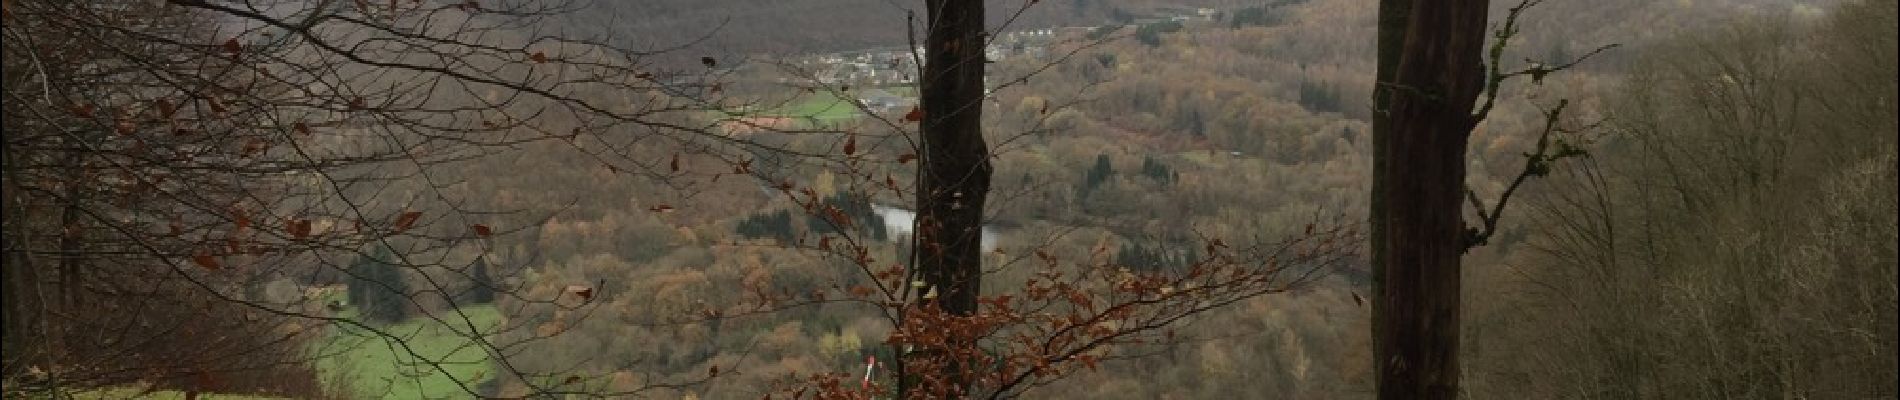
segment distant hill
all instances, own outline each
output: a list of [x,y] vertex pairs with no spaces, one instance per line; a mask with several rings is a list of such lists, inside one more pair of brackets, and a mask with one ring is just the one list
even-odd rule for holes
[[[703,56],[727,58],[748,54],[792,54],[837,51],[906,44],[906,13],[914,11],[920,20],[925,14],[921,0],[663,0],[613,1],[597,0],[584,6],[584,12],[566,15],[565,33],[608,38],[614,43],[652,49],[670,48],[690,44],[688,49],[664,57],[666,65],[689,66]],[[1013,20],[1007,30],[1062,26],[1090,26],[1106,24],[1118,17],[1147,15],[1168,10],[1184,10],[1204,7],[1226,9],[1258,5],[1261,1],[1229,0],[1045,0],[1038,2]],[[1027,2],[1015,1],[988,1],[987,8],[991,27],[999,26]]]

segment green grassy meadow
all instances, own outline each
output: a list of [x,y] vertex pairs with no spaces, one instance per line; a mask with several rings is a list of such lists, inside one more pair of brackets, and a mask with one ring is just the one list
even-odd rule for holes
[[462,307],[459,313],[445,313],[436,316],[441,321],[425,316],[415,316],[401,323],[376,327],[382,332],[402,338],[401,344],[360,328],[338,324],[316,347],[316,368],[329,387],[348,387],[356,398],[411,399],[466,398],[475,385],[494,376],[488,352],[468,338],[469,324],[483,334],[493,333],[501,321],[500,312],[490,304]]
[[769,116],[808,119],[815,119],[821,122],[841,122],[854,120],[863,116],[851,99],[841,98],[830,92],[824,92],[820,91],[805,95],[771,110],[766,110],[756,115],[763,116]]
[[[188,398],[184,392],[171,390],[157,391],[146,393],[140,389],[130,388],[113,388],[107,389],[88,390],[72,394],[71,399],[78,400],[109,400],[132,399],[167,400],[182,400]],[[200,394],[196,399],[203,400],[279,400],[285,398],[266,396],[246,395]]]
[[[401,344],[395,343],[372,332],[351,326],[337,325],[312,347],[313,354],[318,356],[315,365],[325,386],[351,390],[342,397],[366,399],[441,399],[470,398],[469,392],[479,383],[493,376],[493,365],[486,351],[472,342],[466,333],[470,324],[483,333],[492,333],[501,323],[501,313],[492,305],[477,305],[460,308],[460,313],[437,315],[441,321],[424,316],[415,316],[401,323],[374,327],[386,333],[403,339]],[[71,398],[80,400],[137,399],[186,399],[185,392],[166,390],[146,393],[138,388],[102,388],[73,393]],[[276,400],[280,397],[221,394],[201,394],[196,398],[204,400]],[[343,310],[338,316],[352,318],[355,310]]]

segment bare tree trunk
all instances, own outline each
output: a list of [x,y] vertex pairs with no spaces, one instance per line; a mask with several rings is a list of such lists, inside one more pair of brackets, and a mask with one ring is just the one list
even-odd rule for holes
[[[1391,127],[1390,104],[1392,95],[1391,86],[1397,69],[1400,52],[1403,48],[1412,0],[1381,0],[1378,10],[1376,78],[1373,94],[1372,134],[1372,146],[1376,155],[1383,154],[1388,145]],[[1386,348],[1379,340],[1378,332],[1383,332],[1381,315],[1385,315],[1383,285],[1385,278],[1384,259],[1387,253],[1372,250],[1371,272],[1372,321],[1374,366],[1381,365]],[[1374,194],[1369,200],[1370,207],[1369,216],[1373,227],[1369,234],[1369,243],[1381,243],[1386,231],[1383,224],[1387,201],[1380,195],[1387,182],[1375,175],[1371,189]],[[1373,159],[1374,171],[1383,171],[1388,162],[1385,157],[1375,155]]]
[[66,155],[62,165],[66,170],[64,199],[58,227],[60,233],[59,246],[60,252],[57,275],[57,309],[63,312],[70,312],[76,305],[76,297],[79,290],[79,281],[82,241],[82,232],[80,219],[84,202],[83,196],[84,174],[80,159],[79,144],[73,143],[75,149]]
[[[936,293],[935,303],[951,315],[972,315],[977,309],[977,297],[981,292],[981,226],[992,170],[981,126],[984,91],[984,9],[981,1],[927,0],[927,32],[921,88],[922,173],[918,178],[917,269],[925,284]],[[941,375],[957,380],[956,386],[968,389],[971,377],[959,370]]]
[[[1390,83],[1382,83],[1388,106],[1385,123],[1375,128],[1373,252],[1379,291],[1375,304],[1374,340],[1380,399],[1455,399],[1459,392],[1460,264],[1467,237],[1462,216],[1466,142],[1476,121],[1471,110],[1484,85],[1486,75],[1482,62],[1488,6],[1485,0],[1453,0],[1405,10],[1405,26],[1393,26],[1398,20],[1380,11],[1380,72],[1392,72]],[[1404,29],[1401,48],[1391,49],[1392,29]],[[1402,2],[1387,0],[1381,6]]]
[[23,241],[10,236],[7,245],[9,249],[0,282],[0,295],[4,295],[4,351],[0,351],[5,357],[0,363],[4,368],[0,375],[10,377],[22,372],[22,368],[38,364],[44,351],[41,341],[47,337],[42,326],[44,322],[35,272],[31,268],[24,248],[19,248]]
[[[19,181],[19,174],[12,170],[7,170],[4,194],[6,215],[4,227],[6,254],[0,269],[5,271],[0,277],[0,295],[4,295],[4,345],[3,375],[9,377],[22,372],[24,367],[40,364],[45,352],[42,341],[49,338],[44,328],[45,318],[38,274],[31,263],[30,246],[24,225],[28,223],[24,202],[19,196],[20,188],[12,184]],[[7,151],[10,162],[14,155]]]

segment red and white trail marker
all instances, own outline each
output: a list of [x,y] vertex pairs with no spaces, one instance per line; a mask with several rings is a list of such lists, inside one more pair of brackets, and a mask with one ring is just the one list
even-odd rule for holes
[[870,386],[871,377],[873,376],[874,370],[877,363],[874,355],[867,355],[865,374],[861,384],[862,389],[868,389]]

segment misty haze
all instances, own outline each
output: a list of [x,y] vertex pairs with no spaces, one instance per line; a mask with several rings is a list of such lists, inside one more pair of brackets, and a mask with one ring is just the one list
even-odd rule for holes
[[186,0],[5,0],[0,169],[4,349],[0,347],[0,398],[31,399],[1900,399],[1900,5],[1890,0]]

